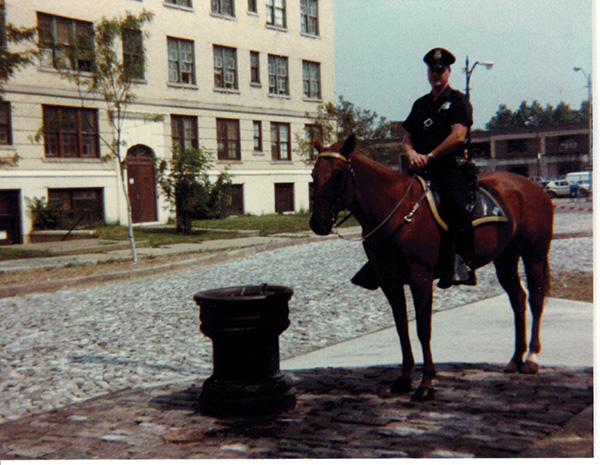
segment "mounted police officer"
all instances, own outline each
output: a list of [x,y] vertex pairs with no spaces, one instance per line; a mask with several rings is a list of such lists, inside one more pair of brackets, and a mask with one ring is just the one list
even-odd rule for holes
[[448,226],[456,249],[461,255],[456,258],[456,271],[441,277],[438,287],[445,288],[453,284],[475,284],[475,274],[467,262],[474,254],[474,234],[471,215],[467,207],[471,200],[474,181],[464,167],[466,142],[468,128],[473,124],[472,113],[472,106],[465,95],[449,86],[451,66],[455,61],[454,55],[443,48],[434,48],[425,55],[423,60],[428,66],[428,78],[432,91],[415,101],[410,113],[403,126],[406,131],[403,141],[404,151],[412,169],[418,170],[431,180],[440,196],[442,215]]
[[[472,170],[464,169],[473,164],[465,165],[465,152],[468,129],[473,123],[472,116],[472,106],[465,95],[449,86],[450,67],[455,61],[453,54],[442,48],[434,48],[426,54],[423,60],[428,66],[428,77],[432,90],[415,102],[410,113],[403,126],[406,131],[403,141],[404,151],[411,168],[430,180],[440,196],[442,216],[449,228],[452,241],[448,246],[446,255],[442,259],[446,263],[438,287],[447,288],[454,284],[476,285],[476,280],[474,272],[468,261],[474,254],[474,234],[471,215],[467,207],[471,200],[473,190],[476,184],[476,176]],[[368,262],[351,280],[354,284],[370,289],[376,289],[379,285]]]

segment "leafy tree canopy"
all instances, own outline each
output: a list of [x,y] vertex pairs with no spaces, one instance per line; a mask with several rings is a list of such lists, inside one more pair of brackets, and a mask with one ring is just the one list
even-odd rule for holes
[[377,113],[357,107],[352,103],[340,96],[337,106],[330,102],[319,106],[315,115],[306,114],[312,119],[308,133],[303,137],[296,135],[297,152],[307,159],[309,163],[313,154],[312,141],[316,136],[326,145],[345,140],[352,133],[356,135],[358,142],[357,151],[373,159],[375,150],[382,151],[375,148],[371,141],[391,138],[391,126],[385,117],[379,117]]
[[561,101],[555,108],[548,103],[544,109],[539,102],[535,101],[530,105],[523,100],[517,111],[510,110],[505,104],[500,105],[498,110],[495,115],[485,126],[486,130],[503,129],[512,129],[544,126],[558,124],[584,122],[588,121],[590,106],[589,101],[584,101],[579,110],[572,110],[569,105]]

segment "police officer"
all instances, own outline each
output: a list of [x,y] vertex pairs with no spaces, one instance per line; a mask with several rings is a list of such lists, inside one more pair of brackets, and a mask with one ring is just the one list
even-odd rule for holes
[[415,102],[410,113],[403,126],[406,131],[403,141],[403,147],[411,168],[424,173],[432,181],[441,197],[442,216],[448,225],[454,244],[461,255],[456,260],[457,271],[464,264],[461,274],[451,273],[452,267],[447,275],[441,278],[438,287],[446,288],[453,284],[475,284],[475,274],[467,263],[474,254],[474,235],[471,215],[466,206],[470,203],[473,183],[461,165],[464,161],[465,147],[468,129],[472,124],[472,106],[465,95],[449,86],[450,67],[455,61],[453,54],[442,48],[434,48],[424,56],[424,61],[428,66],[428,78],[432,91]]

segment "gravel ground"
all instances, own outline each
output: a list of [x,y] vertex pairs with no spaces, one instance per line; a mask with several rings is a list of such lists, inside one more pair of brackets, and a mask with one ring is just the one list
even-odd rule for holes
[[[352,285],[349,280],[365,260],[361,244],[354,242],[332,240],[279,249],[207,268],[46,294],[34,294],[0,300],[0,422],[54,408],[126,387],[176,382],[209,374],[212,370],[211,341],[199,332],[198,308],[191,297],[200,290],[240,285],[267,283],[293,287],[294,293],[290,305],[290,327],[280,338],[282,360],[291,357],[384,328],[393,326],[391,311],[381,291],[368,291]],[[503,293],[496,279],[493,266],[489,265],[478,271],[478,287],[456,287],[443,291],[435,288],[434,311],[440,311]],[[550,256],[552,271],[592,271],[592,237],[554,240]],[[592,230],[592,213],[566,212],[557,214],[555,232]]]

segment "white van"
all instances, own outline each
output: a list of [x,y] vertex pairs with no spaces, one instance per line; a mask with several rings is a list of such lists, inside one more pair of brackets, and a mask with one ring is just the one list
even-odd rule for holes
[[567,174],[565,178],[570,184],[576,184],[580,186],[581,191],[581,195],[585,197],[592,191],[591,184],[592,171],[580,171],[578,172],[572,172]]

